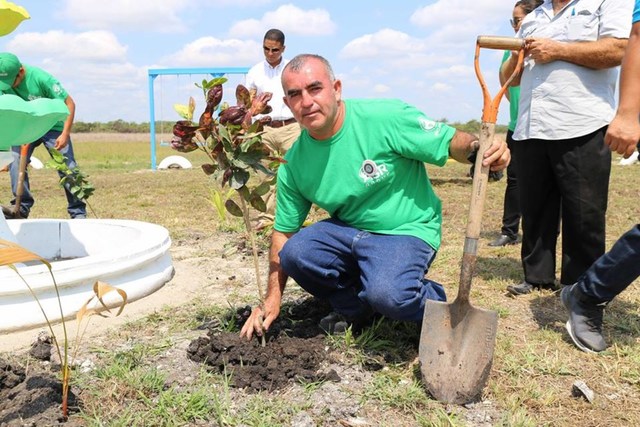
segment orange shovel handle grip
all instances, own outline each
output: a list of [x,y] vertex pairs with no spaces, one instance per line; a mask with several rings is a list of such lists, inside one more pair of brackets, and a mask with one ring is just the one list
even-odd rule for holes
[[[482,121],[495,124],[497,120],[498,108],[502,97],[513,80],[520,72],[524,58],[524,39],[496,36],[479,36],[477,39],[474,61],[474,68],[483,93],[483,110]],[[513,73],[500,89],[495,97],[492,100],[480,69],[479,63],[480,49],[484,47],[492,49],[518,50],[518,58],[517,65]]]

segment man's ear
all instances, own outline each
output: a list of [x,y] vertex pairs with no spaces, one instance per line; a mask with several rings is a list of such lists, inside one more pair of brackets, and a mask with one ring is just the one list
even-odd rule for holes
[[342,100],[341,99],[342,85],[341,80],[337,79],[333,81],[333,86],[335,93],[336,99],[338,102]]
[[290,106],[288,100],[286,96],[284,96],[283,99],[284,104],[289,108],[290,108]]

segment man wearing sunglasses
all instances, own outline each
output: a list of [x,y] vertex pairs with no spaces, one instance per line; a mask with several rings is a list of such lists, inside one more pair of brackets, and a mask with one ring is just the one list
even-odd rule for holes
[[266,127],[263,136],[263,142],[270,146],[273,150],[283,154],[288,150],[298,137],[300,133],[300,127],[294,118],[290,110],[283,102],[284,94],[281,82],[282,72],[288,61],[282,57],[285,50],[285,36],[283,32],[277,29],[270,29],[265,33],[263,41],[263,50],[265,59],[251,68],[246,77],[246,85],[249,90],[255,90],[258,95],[265,92],[271,92],[273,95],[269,103],[273,110],[269,115],[272,120]]

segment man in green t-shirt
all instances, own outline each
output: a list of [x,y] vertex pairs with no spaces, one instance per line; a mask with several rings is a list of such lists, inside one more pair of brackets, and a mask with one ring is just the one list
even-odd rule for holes
[[[289,276],[311,294],[329,301],[335,312],[323,319],[320,325],[329,333],[339,332],[350,325],[358,329],[374,312],[398,320],[421,322],[426,299],[446,300],[443,286],[424,277],[439,247],[441,235],[441,205],[430,184],[424,163],[444,166],[449,156],[464,163],[478,145],[476,137],[430,119],[415,108],[397,100],[341,100],[341,82],[335,78],[329,62],[317,55],[297,55],[284,69],[282,79],[286,103],[304,130],[285,158],[288,162],[280,166],[278,173],[276,215],[271,241],[270,264],[267,293],[262,305],[254,308],[240,334],[247,338],[262,334],[278,316],[286,281]],[[505,142],[496,140],[486,152],[483,164],[494,170],[503,170],[511,158]],[[301,229],[312,203],[330,213],[331,218]]]
[[[57,79],[42,69],[24,64],[12,53],[2,52],[0,56],[0,94],[9,94],[16,95],[27,101],[31,101],[38,98],[59,99],[65,103],[69,110],[69,114],[66,120],[57,123],[39,139],[29,144],[26,160],[28,164],[35,148],[43,143],[47,149],[55,148],[66,158],[65,162],[71,171],[77,167],[70,136],[75,110],[75,103]],[[65,184],[65,191],[68,203],[68,212],[71,218],[75,219],[86,218],[86,204],[71,193]],[[34,203],[34,199],[30,191],[28,175],[25,170],[22,196],[20,201],[19,216],[23,218],[27,218]],[[11,184],[14,197],[17,193],[19,166],[19,161],[14,161],[10,167]],[[14,218],[12,207],[2,206],[2,210],[6,218]],[[20,147],[12,147],[16,153],[20,153]],[[60,178],[64,177],[64,173],[59,171]],[[15,198],[10,204],[15,205]]]

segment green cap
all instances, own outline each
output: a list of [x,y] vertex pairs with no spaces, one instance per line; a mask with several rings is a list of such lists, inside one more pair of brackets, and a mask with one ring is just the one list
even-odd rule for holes
[[14,54],[6,52],[2,52],[0,55],[0,91],[10,90],[21,67],[21,64],[19,60]]

